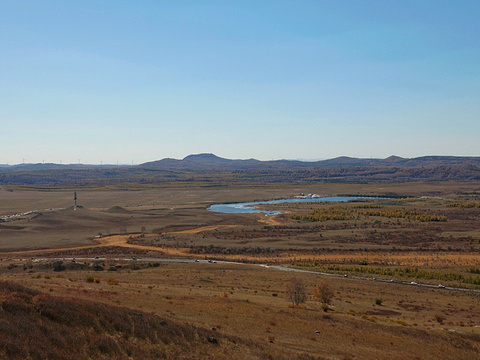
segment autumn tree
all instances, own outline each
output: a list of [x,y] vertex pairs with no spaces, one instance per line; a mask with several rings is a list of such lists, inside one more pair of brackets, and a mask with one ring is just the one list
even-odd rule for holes
[[286,288],[286,294],[287,298],[291,301],[293,305],[297,305],[306,301],[306,287],[302,279],[294,277],[290,281],[287,285]]
[[327,282],[323,281],[321,281],[315,286],[313,298],[325,305],[329,305],[334,297],[334,293],[330,286]]

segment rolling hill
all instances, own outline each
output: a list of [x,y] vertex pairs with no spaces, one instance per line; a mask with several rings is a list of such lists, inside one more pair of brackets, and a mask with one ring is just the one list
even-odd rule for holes
[[296,182],[308,183],[315,182],[400,182],[423,181],[480,181],[480,157],[428,156],[413,158],[402,158],[394,155],[384,159],[351,158],[343,156],[332,159],[312,162],[293,160],[281,160],[263,161],[252,159],[227,159],[211,154],[197,154],[188,156],[180,160],[168,158],[132,166],[105,166],[42,164],[26,164],[0,167],[0,185],[4,185],[99,186],[132,183],[141,184],[184,183],[245,183]]
[[[0,358],[5,359],[173,359],[222,359],[237,358],[252,359],[271,358],[273,351],[262,344],[252,344],[239,338],[220,334],[218,332],[139,311],[76,298],[58,297],[47,294],[9,282],[0,281]],[[311,356],[286,351],[282,353],[275,352],[273,356],[279,359],[315,359]]]

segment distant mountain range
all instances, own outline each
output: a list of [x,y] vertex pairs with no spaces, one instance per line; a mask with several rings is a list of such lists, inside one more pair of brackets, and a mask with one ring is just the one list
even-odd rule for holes
[[345,156],[327,160],[316,161],[282,160],[262,161],[254,159],[242,160],[232,160],[219,157],[213,154],[199,154],[195,155],[190,155],[181,160],[171,159],[169,158],[142,164],[137,166],[144,167],[162,169],[177,169],[190,170],[227,168],[232,169],[259,168],[284,168],[288,167],[297,168],[307,168],[327,166],[348,166],[403,167],[429,167],[459,165],[467,165],[480,166],[480,157],[431,156],[412,158],[403,158],[396,156],[391,156],[385,159],[372,159],[345,157]]
[[42,164],[22,164],[10,166],[0,165],[0,185],[100,185],[126,183],[135,183],[150,184],[172,182],[222,183],[279,182],[391,182],[461,180],[465,181],[480,180],[480,157],[430,156],[411,158],[402,158],[394,155],[384,159],[338,157],[333,159],[317,161],[282,160],[262,161],[254,159],[243,159],[235,160],[222,158],[212,154],[197,154],[188,156],[180,160],[168,158],[133,166],[125,165]]
[[49,170],[82,169],[102,169],[118,167],[124,167],[127,165],[100,165],[78,164],[66,164],[44,163],[23,163],[21,164],[12,165],[0,164],[0,171],[26,171]]

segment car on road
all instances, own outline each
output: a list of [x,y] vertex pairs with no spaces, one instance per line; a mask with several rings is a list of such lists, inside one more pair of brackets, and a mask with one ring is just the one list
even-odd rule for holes
[[444,285],[440,284],[439,283],[438,288],[440,288],[444,289],[446,287]]
[[413,285],[417,285],[419,284],[413,281],[411,281],[410,284]]

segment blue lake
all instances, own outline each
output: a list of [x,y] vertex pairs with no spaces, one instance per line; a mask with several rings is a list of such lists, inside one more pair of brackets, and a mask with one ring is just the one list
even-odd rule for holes
[[257,209],[254,207],[258,205],[273,204],[291,203],[332,202],[344,202],[361,199],[370,199],[373,197],[351,196],[338,196],[334,197],[327,197],[305,198],[300,198],[280,199],[276,200],[255,202],[237,203],[218,204],[210,206],[208,210],[221,213],[263,213],[267,216],[281,214],[281,211],[272,211]]

